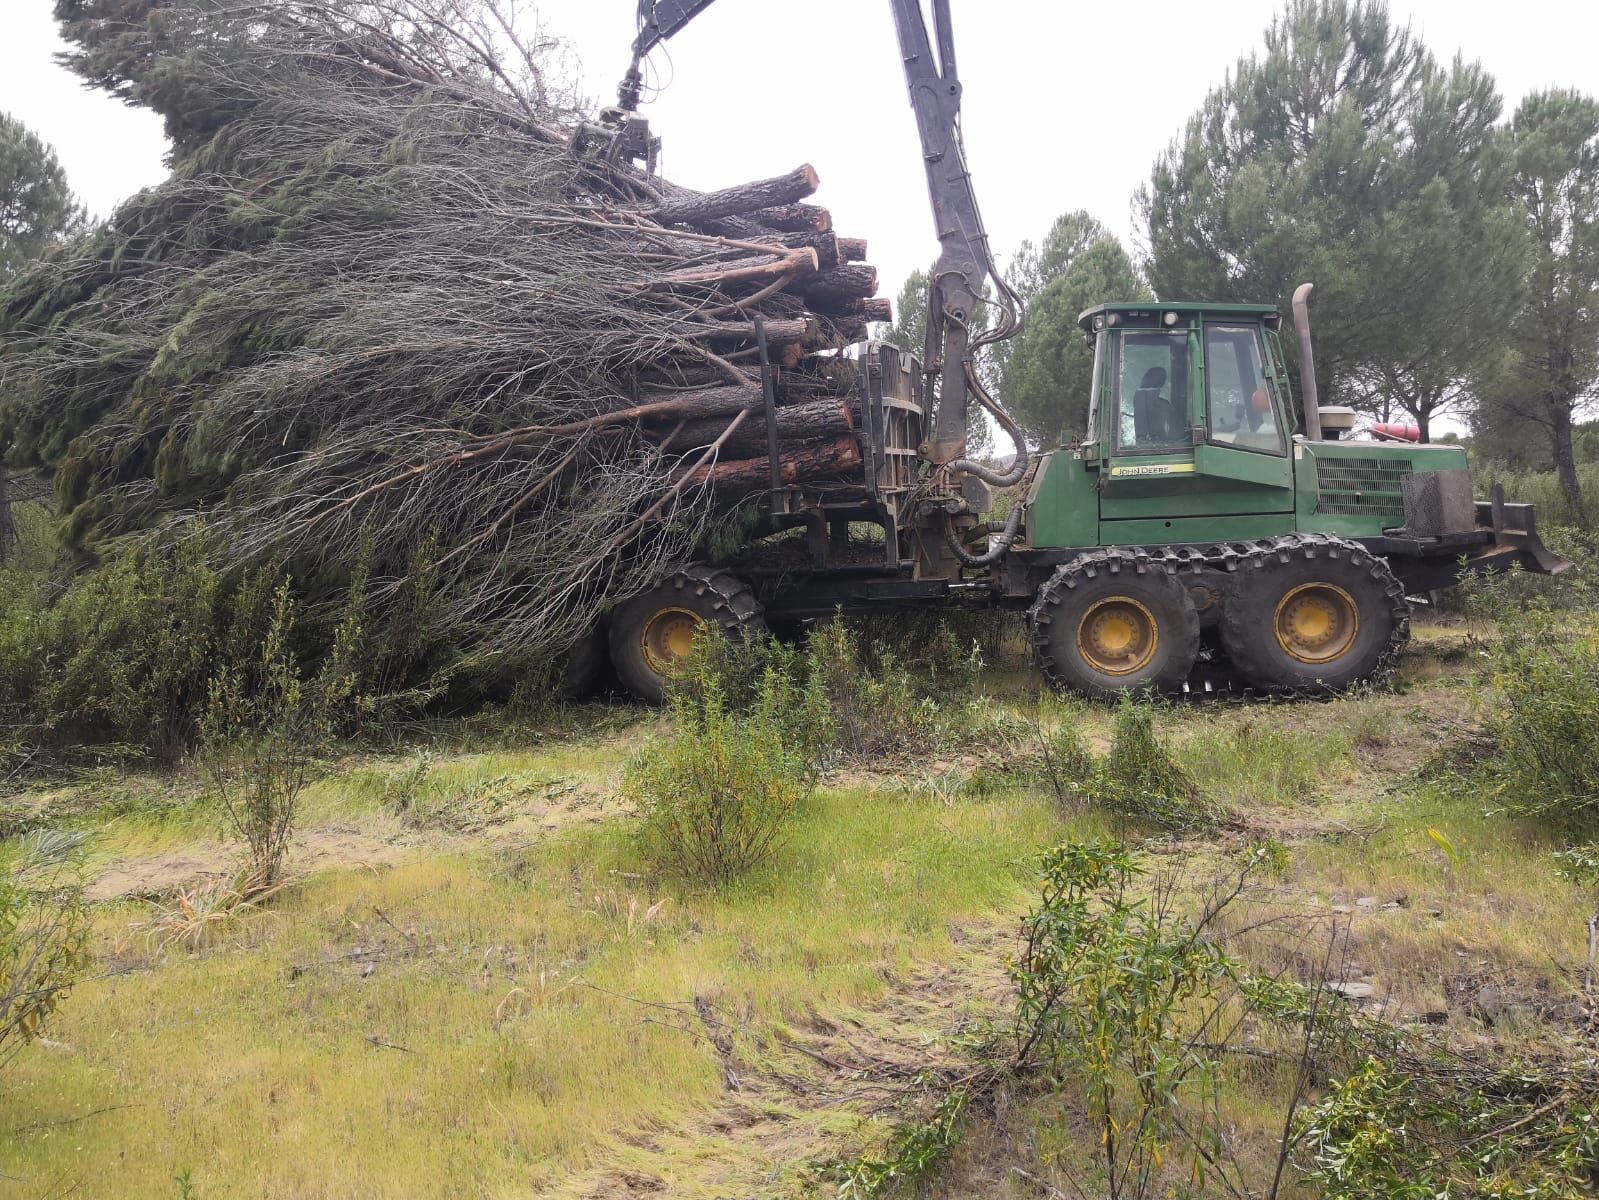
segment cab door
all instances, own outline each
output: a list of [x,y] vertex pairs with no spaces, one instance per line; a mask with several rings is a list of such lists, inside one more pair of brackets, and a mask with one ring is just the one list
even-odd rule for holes
[[[1292,479],[1286,449],[1268,449],[1265,436],[1253,437],[1247,447],[1232,439],[1212,440],[1208,358],[1212,346],[1233,356],[1220,366],[1216,379],[1229,382],[1228,398],[1246,381],[1263,386],[1266,373],[1257,360],[1251,372],[1240,367],[1233,325],[1213,337],[1208,326],[1196,319],[1179,327],[1124,328],[1114,336],[1101,404],[1100,529],[1102,544],[1145,545],[1254,538],[1289,531],[1293,522]],[[1251,434],[1258,433],[1264,422],[1256,415]],[[1245,398],[1254,403],[1253,388]]]

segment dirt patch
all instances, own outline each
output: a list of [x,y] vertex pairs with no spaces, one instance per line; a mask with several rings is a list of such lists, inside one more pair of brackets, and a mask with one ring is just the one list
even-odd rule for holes
[[[92,902],[158,896],[185,887],[230,877],[239,867],[239,851],[235,845],[210,841],[163,853],[129,857],[103,867],[90,882],[85,893]],[[395,863],[413,850],[415,844],[406,839],[384,837],[349,826],[314,827],[294,839],[289,868],[297,873],[348,867],[376,867]]]

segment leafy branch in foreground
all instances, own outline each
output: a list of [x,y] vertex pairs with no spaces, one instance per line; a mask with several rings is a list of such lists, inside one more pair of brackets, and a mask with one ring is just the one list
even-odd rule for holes
[[43,1024],[71,988],[87,960],[88,907],[84,897],[82,835],[39,829],[0,850],[0,1063],[4,1063],[21,1044],[39,1035]]

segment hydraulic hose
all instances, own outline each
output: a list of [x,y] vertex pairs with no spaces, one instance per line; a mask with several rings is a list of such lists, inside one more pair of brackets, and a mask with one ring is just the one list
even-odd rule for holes
[[958,474],[970,474],[995,487],[1009,487],[1019,482],[1026,472],[1029,460],[1025,437],[1010,415],[1003,410],[984,387],[975,370],[975,353],[980,349],[1014,337],[1022,330],[1025,318],[1022,302],[1014,290],[995,274],[994,279],[1002,297],[1000,308],[1002,318],[993,329],[981,335],[971,343],[963,366],[969,391],[991,415],[1013,442],[1016,453],[1009,467],[1000,472],[968,458],[957,459],[948,464],[949,471]]
[[1018,505],[1013,508],[1009,517],[994,543],[987,551],[981,554],[973,554],[962,544],[952,521],[945,520],[945,541],[958,560],[968,567],[986,567],[996,562],[1008,552],[1018,536],[1023,509]]

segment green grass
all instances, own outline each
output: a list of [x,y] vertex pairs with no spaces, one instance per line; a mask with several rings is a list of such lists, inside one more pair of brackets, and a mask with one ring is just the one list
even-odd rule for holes
[[[627,1140],[694,1119],[723,1098],[721,1060],[703,1038],[652,1022],[650,1003],[681,1004],[705,996],[752,1034],[816,1010],[869,1003],[914,962],[950,955],[949,924],[1013,910],[1024,898],[1022,859],[1063,831],[1046,803],[1017,794],[949,806],[854,790],[822,794],[808,807],[785,851],[767,868],[724,895],[656,890],[638,877],[626,826],[612,822],[537,846],[425,857],[385,871],[327,871],[294,889],[211,951],[81,985],[51,1031],[71,1052],[33,1046],[13,1066],[0,1107],[0,1129],[45,1124],[124,1104],[78,1123],[14,1136],[4,1170],[35,1187],[66,1169],[85,1180],[116,1178],[121,1196],[171,1196],[173,1175],[189,1168],[199,1195],[252,1194],[315,1196],[528,1195],[615,1155]],[[139,958],[120,913],[102,918],[103,948]]]
[[[195,954],[156,951],[133,926],[151,911],[137,900],[98,906],[95,964],[46,1032],[9,1065],[0,1094],[0,1198],[56,1194],[78,1182],[79,1194],[174,1198],[186,1170],[196,1197],[597,1196],[625,1192],[619,1172],[635,1172],[682,1196],[815,1194],[814,1162],[869,1144],[885,1127],[860,1115],[865,1085],[786,1047],[825,1028],[857,1041],[877,1035],[912,1067],[968,1014],[1004,1014],[999,962],[1033,896],[1029,856],[1064,837],[1102,836],[1119,825],[1114,813],[1062,816],[1047,788],[1001,771],[1027,732],[1036,700],[1026,688],[987,688],[993,699],[968,722],[963,750],[891,776],[851,771],[807,802],[777,856],[737,885],[716,893],[649,879],[615,788],[623,761],[662,721],[608,718],[528,749],[494,728],[432,729],[417,743],[331,765],[304,797],[306,842],[332,830],[396,848],[385,860],[304,852],[305,878]],[[1311,971],[1330,920],[1349,926],[1349,957],[1401,1017],[1447,1009],[1446,1031],[1468,1039],[1494,1037],[1457,1002],[1460,981],[1491,978],[1548,998],[1565,997],[1586,950],[1578,893],[1554,873],[1555,835],[1499,814],[1469,788],[1416,773],[1423,761],[1482,720],[1461,629],[1423,625],[1396,685],[1327,703],[1163,708],[1156,726],[1207,801],[1230,815],[1222,830],[1164,834],[1149,843],[1153,865],[1179,868],[1196,889],[1250,842],[1268,838],[1285,849],[1286,871],[1250,902],[1249,914],[1293,913],[1301,925],[1248,934],[1239,945],[1258,970]],[[16,810],[94,830],[96,863],[216,849],[217,812],[190,776],[107,772],[19,799]],[[976,1127],[935,1195],[1037,1196],[1041,1189],[1012,1166],[1070,1192],[1065,1167],[1084,1153],[1074,1097],[1065,1093],[1016,1104],[1002,1124]],[[1223,1081],[1223,1106],[1247,1153],[1265,1155],[1280,1119],[1281,1071],[1245,1062]],[[1048,700],[1039,719],[1045,730],[1070,722],[1099,756],[1111,748],[1111,710]],[[740,1092],[694,1008],[696,997],[725,1025]],[[1451,862],[1428,832],[1440,830],[1456,852]]]

